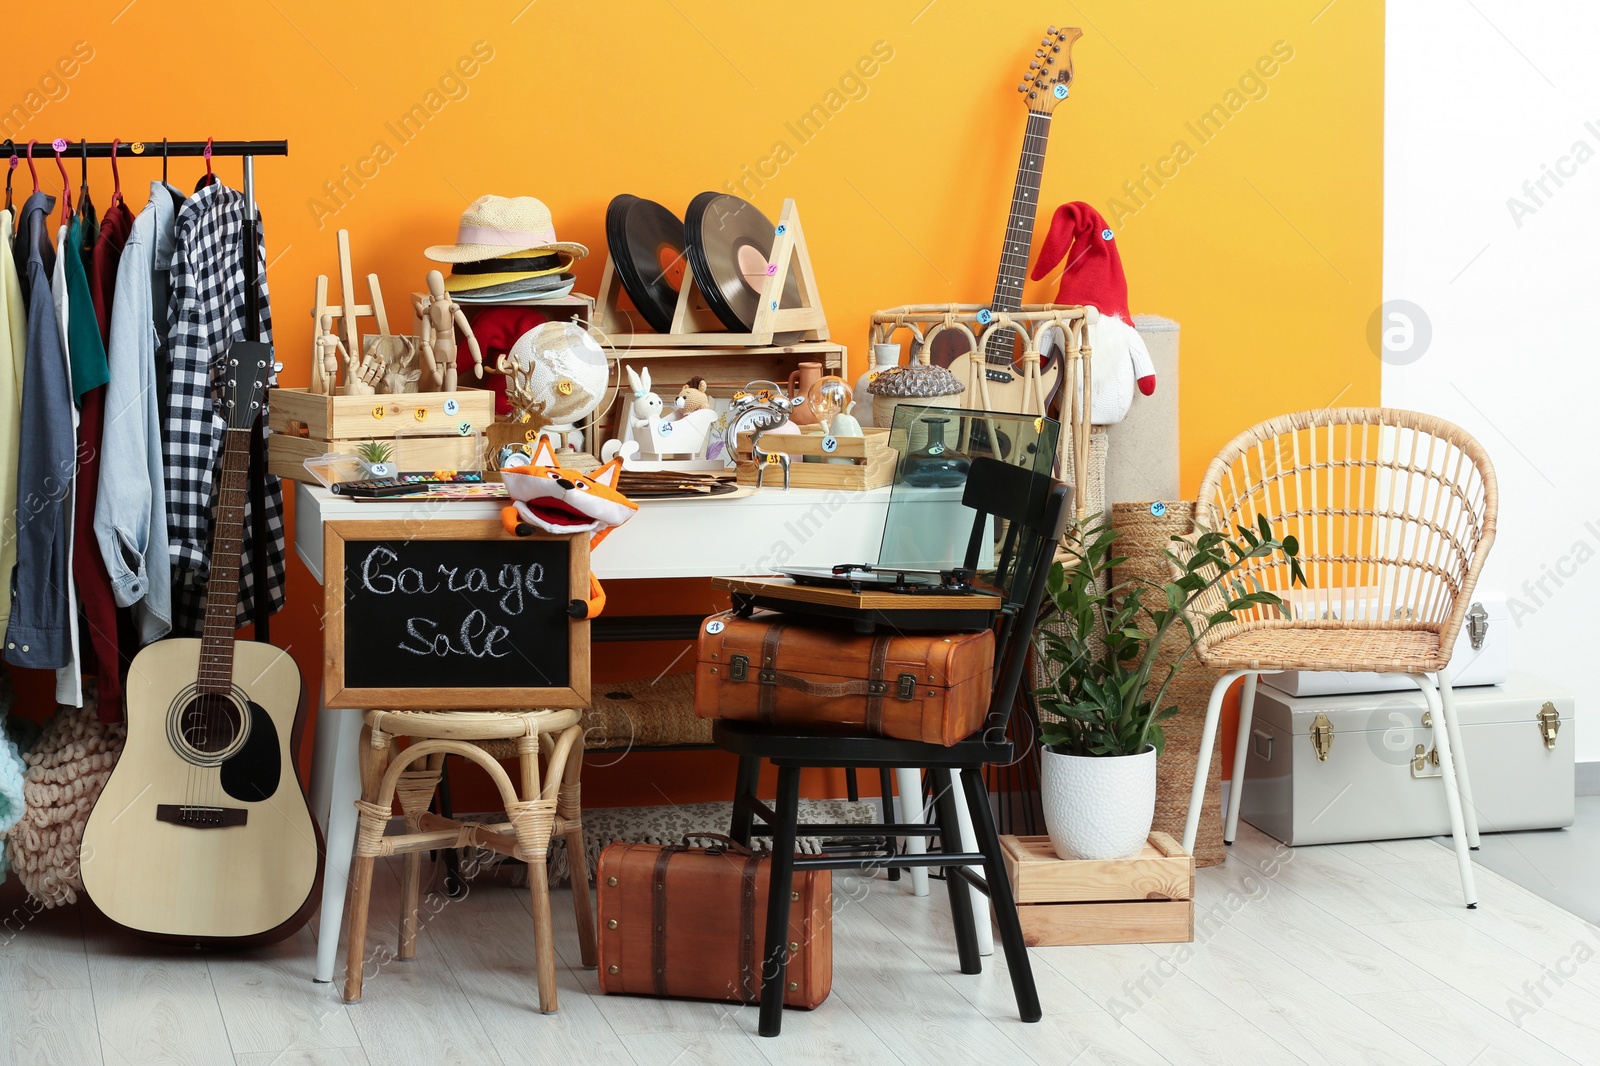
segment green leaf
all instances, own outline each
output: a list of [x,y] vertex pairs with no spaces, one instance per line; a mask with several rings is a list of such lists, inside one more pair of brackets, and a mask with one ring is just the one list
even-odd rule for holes
[[1261,532],[1262,539],[1269,541],[1273,539],[1271,525],[1265,514],[1258,514],[1258,526]]
[[1299,543],[1297,538],[1292,535],[1287,535],[1283,538],[1282,545],[1282,549],[1286,555],[1292,558],[1298,554],[1299,548]]

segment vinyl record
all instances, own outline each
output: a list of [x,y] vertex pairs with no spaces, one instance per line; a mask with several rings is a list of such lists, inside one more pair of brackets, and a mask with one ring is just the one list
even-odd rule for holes
[[[754,205],[736,196],[711,191],[699,194],[690,203],[685,220],[685,247],[694,278],[711,309],[730,330],[749,333],[753,328],[766,268],[775,238],[775,225]],[[798,279],[791,270],[785,284],[779,307],[794,307],[800,304]],[[773,339],[778,343],[784,343],[782,335]]]
[[684,272],[684,225],[674,214],[659,203],[623,193],[612,200],[606,212],[606,231],[609,250],[619,278],[630,299],[651,328],[660,333],[669,333]]

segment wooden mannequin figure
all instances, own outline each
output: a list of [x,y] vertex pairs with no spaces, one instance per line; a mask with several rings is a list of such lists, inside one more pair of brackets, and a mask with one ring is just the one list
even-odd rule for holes
[[357,363],[332,328],[333,316],[323,315],[320,321],[321,333],[317,340],[318,351],[314,354],[319,358],[321,370],[326,379],[329,392],[333,393],[341,360],[345,371],[345,384],[336,389],[339,395],[373,395],[385,369],[381,362],[369,356],[363,358]]
[[427,274],[428,295],[417,295],[414,306],[419,322],[419,344],[424,365],[433,383],[434,391],[455,392],[457,383],[457,329],[463,334],[474,359],[476,378],[483,377],[483,363],[481,351],[464,312],[445,292],[443,274],[435,270]]
[[323,315],[318,322],[319,332],[316,338],[313,369],[321,387],[313,390],[325,394],[333,394],[337,388],[341,363],[349,359],[343,343],[333,329],[333,319],[331,315]]

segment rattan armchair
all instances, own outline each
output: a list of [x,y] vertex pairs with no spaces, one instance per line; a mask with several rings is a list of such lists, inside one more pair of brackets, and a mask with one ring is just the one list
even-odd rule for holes
[[[1230,532],[1266,517],[1276,535],[1297,536],[1306,588],[1291,588],[1288,562],[1281,556],[1250,560],[1239,575],[1245,586],[1276,592],[1288,603],[1290,618],[1271,606],[1257,605],[1205,634],[1194,650],[1205,666],[1228,671],[1216,683],[1209,701],[1183,844],[1193,848],[1224,693],[1243,676],[1238,739],[1224,840],[1231,844],[1236,834],[1257,676],[1288,670],[1404,673],[1420,688],[1428,705],[1466,904],[1477,906],[1470,851],[1478,846],[1476,818],[1447,665],[1495,531],[1498,489],[1493,468],[1480,444],[1457,426],[1426,414],[1385,408],[1346,408],[1296,413],[1266,421],[1244,432],[1224,447],[1205,472],[1195,508],[1195,528]],[[1223,608],[1229,593],[1219,587],[1195,605],[1196,622]]]

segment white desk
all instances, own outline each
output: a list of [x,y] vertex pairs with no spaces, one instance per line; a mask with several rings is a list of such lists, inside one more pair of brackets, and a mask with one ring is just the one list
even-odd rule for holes
[[[854,491],[767,488],[750,495],[690,500],[643,501],[638,514],[612,534],[594,555],[593,569],[602,580],[620,579],[762,575],[784,565],[831,565],[844,561],[876,562],[883,533],[890,489]],[[326,856],[315,980],[328,983],[333,977],[357,822],[354,805],[360,794],[358,749],[364,710],[322,706],[317,720],[310,789],[313,810],[325,830]],[[319,583],[323,580],[323,523],[334,520],[427,522],[430,518],[497,519],[504,504],[498,501],[448,502],[356,502],[299,482],[295,491],[294,550]]]

